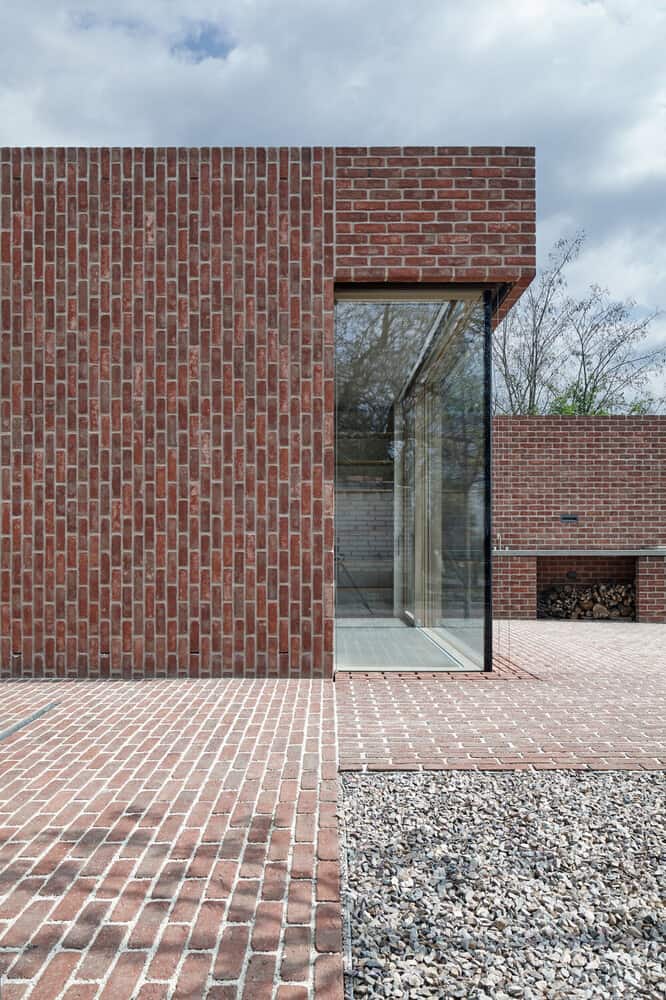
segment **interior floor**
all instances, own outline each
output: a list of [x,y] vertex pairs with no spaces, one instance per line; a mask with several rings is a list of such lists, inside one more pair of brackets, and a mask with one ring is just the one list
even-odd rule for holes
[[338,616],[367,618],[371,615],[374,622],[374,616],[389,616],[393,614],[393,588],[373,588],[367,587],[356,589],[337,586],[336,591],[336,604]]
[[372,619],[342,619],[336,619],[335,634],[335,655],[336,671],[397,671],[401,670],[436,671],[454,671],[467,669],[419,629],[410,627],[396,618]]

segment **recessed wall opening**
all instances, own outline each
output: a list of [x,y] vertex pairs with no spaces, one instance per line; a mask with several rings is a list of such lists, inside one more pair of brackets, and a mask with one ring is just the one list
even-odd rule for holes
[[340,294],[336,302],[336,445],[335,512],[336,614],[335,653],[336,670],[481,670],[489,659],[488,516],[489,392],[487,379],[489,316],[483,290],[451,290],[426,295],[414,293]]
[[547,557],[538,556],[536,561],[537,617],[546,618],[605,621],[632,621],[636,619],[636,558],[632,556],[588,556],[562,555]]

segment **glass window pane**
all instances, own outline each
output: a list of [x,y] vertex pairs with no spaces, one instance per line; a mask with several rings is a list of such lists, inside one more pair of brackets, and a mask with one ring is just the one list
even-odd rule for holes
[[394,460],[395,454],[394,405],[408,374],[415,365],[441,304],[437,302],[383,302],[341,301],[336,304],[336,608],[338,616],[379,618],[394,615],[395,554],[394,549]]
[[473,669],[483,666],[485,574],[485,436],[488,416],[484,409],[484,313],[480,294],[426,301],[339,301],[336,310],[336,669]]
[[429,449],[430,468],[428,485],[432,527],[430,580],[431,620],[441,638],[479,662],[483,661],[485,598],[485,511],[486,497],[484,383],[484,325],[483,306],[479,305],[452,337],[434,368],[428,387],[428,402],[431,423]]

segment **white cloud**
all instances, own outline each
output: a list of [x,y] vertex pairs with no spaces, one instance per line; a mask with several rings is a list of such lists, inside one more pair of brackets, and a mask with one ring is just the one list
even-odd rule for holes
[[662,0],[482,0],[252,0],[87,0],[21,0],[5,0],[0,48],[0,144],[76,144],[447,143],[536,144],[538,159],[538,204],[541,252],[556,237],[583,227],[589,233],[588,246],[573,275],[576,282],[600,281],[619,297],[634,295],[643,306],[666,305],[664,242],[666,230],[666,3]]
[[647,180],[666,177],[666,88],[650,97],[648,106],[636,121],[627,124],[624,130],[613,135],[606,154],[597,169],[596,176],[601,186],[612,189],[618,185],[624,185]]
[[569,269],[569,284],[573,291],[580,291],[592,280],[609,288],[617,299],[632,299],[647,306],[658,307],[660,295],[666,307],[666,288],[660,287],[666,273],[666,225],[662,224],[642,229],[628,228],[611,236],[603,242],[588,242],[579,258]]

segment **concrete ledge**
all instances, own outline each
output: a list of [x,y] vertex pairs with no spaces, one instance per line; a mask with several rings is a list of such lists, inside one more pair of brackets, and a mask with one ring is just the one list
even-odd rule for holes
[[666,558],[666,546],[661,547],[630,549],[582,549],[578,548],[560,549],[504,549],[492,551],[493,557],[530,556],[538,557],[565,556],[597,556],[604,557],[627,556],[660,556]]

